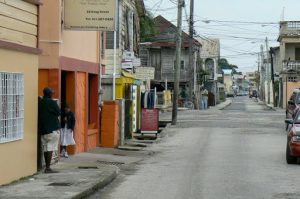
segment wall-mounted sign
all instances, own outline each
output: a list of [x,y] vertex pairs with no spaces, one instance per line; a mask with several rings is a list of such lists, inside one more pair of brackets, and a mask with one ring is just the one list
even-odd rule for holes
[[116,2],[116,0],[64,0],[64,28],[71,30],[94,31],[114,31],[115,29]]
[[141,59],[139,58],[135,58],[131,61],[133,62],[133,66],[138,67],[142,66],[141,65]]
[[130,51],[124,51],[123,54],[123,59],[126,60],[133,60],[135,56],[134,57],[134,52]]
[[155,79],[154,78],[155,68],[153,67],[136,67],[135,70],[135,75],[136,79],[147,80]]
[[123,62],[122,65],[122,69],[132,69],[133,67],[133,63],[131,62]]

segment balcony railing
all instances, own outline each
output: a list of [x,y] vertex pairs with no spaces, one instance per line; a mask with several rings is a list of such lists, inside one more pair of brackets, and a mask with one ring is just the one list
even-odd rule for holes
[[291,60],[289,61],[283,61],[283,72],[296,73],[300,73],[300,61]]
[[288,35],[293,36],[300,35],[300,21],[282,21],[284,22],[280,22],[280,34],[281,36]]

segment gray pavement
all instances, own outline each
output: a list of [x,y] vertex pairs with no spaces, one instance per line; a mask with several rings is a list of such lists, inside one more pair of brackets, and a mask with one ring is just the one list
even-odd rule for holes
[[9,185],[0,187],[0,198],[3,199],[9,198],[24,199],[40,198],[57,199],[82,198],[87,196],[96,190],[101,189],[115,179],[120,169],[121,168],[131,164],[137,163],[149,155],[149,151],[126,151],[115,149],[98,148],[87,153],[83,153],[61,159],[57,164],[52,166],[52,168],[60,172],[55,174],[49,174],[39,173],[33,176],[16,182]]
[[284,129],[284,110],[273,111],[253,100],[246,97],[238,97],[233,99],[232,104],[223,110],[193,111],[187,111],[179,113],[179,124],[166,130],[168,139],[150,148],[156,154],[134,166],[130,172],[122,172],[112,184],[99,191],[89,198],[116,199],[180,199],[184,198],[191,199],[281,199],[287,198],[292,199],[300,198],[299,184],[300,180],[297,175],[300,169],[299,165],[286,165],[285,158],[286,136]]

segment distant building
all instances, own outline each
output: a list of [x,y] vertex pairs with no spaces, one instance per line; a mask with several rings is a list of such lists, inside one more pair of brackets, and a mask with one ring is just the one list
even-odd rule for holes
[[300,88],[300,21],[281,21],[280,24],[280,34],[278,40],[280,43],[280,63],[277,65],[281,66],[280,75],[280,82],[279,91],[281,100],[279,100],[283,108],[285,108],[289,97],[292,93],[295,88]]
[[234,72],[230,69],[223,69],[224,77],[224,81],[225,93],[226,95],[232,92],[233,80],[232,72]]
[[211,93],[214,98],[215,99],[209,99],[209,104],[210,106],[214,105],[220,101],[219,92],[220,88],[222,91],[223,84],[219,83],[218,82],[218,77],[222,75],[222,71],[220,69],[218,64],[220,57],[220,40],[215,38],[197,38],[197,39],[202,45],[202,47],[200,53],[200,57],[202,61],[202,69],[209,73],[206,80],[204,85],[203,86]]
[[[151,82],[153,87],[155,85],[158,87],[164,88],[165,82],[168,81],[168,88],[173,89],[174,87],[175,62],[176,58],[175,54],[176,48],[176,35],[177,27],[169,21],[162,16],[159,16],[154,19],[158,34],[153,37],[151,41],[145,42],[140,44],[140,52],[142,64],[143,66],[154,67],[155,69],[155,80]],[[182,44],[180,66],[180,86],[181,90],[185,90],[188,94],[191,87],[189,82],[193,79],[194,73],[194,66],[198,69],[200,66],[198,57],[201,46],[201,43],[194,39],[193,43],[194,47],[194,63],[189,63],[189,36],[186,32],[182,32]],[[199,89],[196,89],[196,92],[199,92]]]

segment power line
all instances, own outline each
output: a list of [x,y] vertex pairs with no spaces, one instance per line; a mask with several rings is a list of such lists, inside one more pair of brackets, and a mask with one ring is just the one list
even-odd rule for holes
[[248,21],[244,21],[228,20],[220,20],[212,19],[208,19],[195,15],[195,17],[199,17],[201,19],[197,21],[207,22],[205,23],[216,22],[227,23],[248,24],[266,25],[276,25],[274,24],[278,25],[280,23],[276,22],[262,22]]

